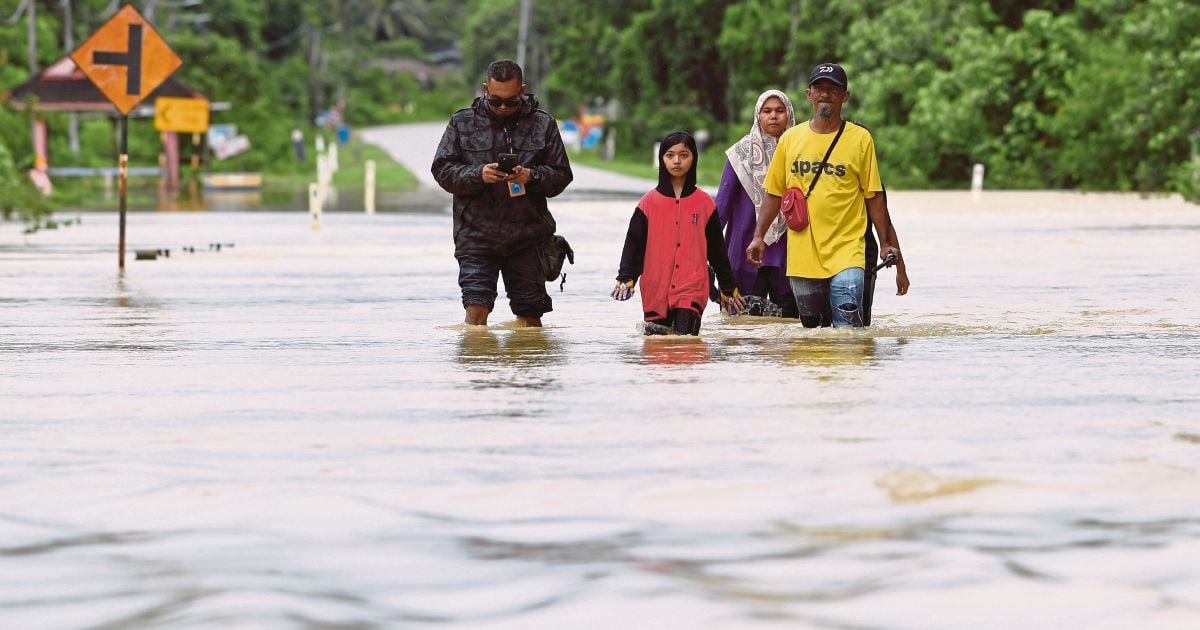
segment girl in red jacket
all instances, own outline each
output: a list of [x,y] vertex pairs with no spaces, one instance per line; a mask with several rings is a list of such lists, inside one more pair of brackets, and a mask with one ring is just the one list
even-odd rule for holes
[[714,201],[708,194],[696,187],[696,142],[689,133],[678,131],[666,136],[659,147],[659,185],[642,197],[630,221],[615,287],[610,295],[617,300],[626,300],[633,296],[635,283],[641,278],[644,321],[658,326],[646,326],[647,335],[664,327],[676,334],[698,335],[703,311],[709,296],[709,264],[715,272],[721,289],[721,308],[731,314],[737,314],[744,307],[733,278]]

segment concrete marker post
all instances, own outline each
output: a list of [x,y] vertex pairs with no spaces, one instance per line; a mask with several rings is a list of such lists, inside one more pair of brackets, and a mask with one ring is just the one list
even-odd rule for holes
[[985,172],[985,165],[978,163],[974,165],[972,172],[971,188],[972,198],[977,200],[981,197]]
[[323,205],[328,201],[331,176],[327,154],[323,153],[317,156],[317,183],[319,190],[321,204]]
[[364,202],[364,209],[367,215],[374,214],[376,209],[376,164],[374,160],[367,160],[365,164],[365,179]]
[[310,229],[315,230],[320,229],[321,225],[323,210],[322,212],[323,201],[321,193],[321,185],[314,183],[310,183],[308,189],[310,224]]
[[336,205],[337,201],[337,192],[336,188],[332,183],[334,172],[332,156],[327,152],[324,157],[324,167],[323,171],[324,177],[322,183],[322,198],[325,206]]

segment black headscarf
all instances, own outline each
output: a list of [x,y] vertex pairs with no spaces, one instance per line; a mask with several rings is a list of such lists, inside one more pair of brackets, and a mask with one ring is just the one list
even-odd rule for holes
[[693,155],[693,161],[690,169],[686,174],[683,188],[681,192],[681,198],[689,195],[695,190],[696,186],[698,158],[697,145],[692,135],[682,131],[676,131],[667,135],[660,144],[658,154],[659,182],[657,190],[666,196],[673,198],[675,194],[670,174],[663,162],[663,157],[667,150],[681,143],[686,145]]

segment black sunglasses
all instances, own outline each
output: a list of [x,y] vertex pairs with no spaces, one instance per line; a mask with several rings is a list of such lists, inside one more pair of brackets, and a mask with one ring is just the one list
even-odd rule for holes
[[522,101],[522,97],[519,96],[506,99],[502,99],[498,97],[488,96],[486,100],[490,106],[498,109],[503,107],[514,108],[518,107]]

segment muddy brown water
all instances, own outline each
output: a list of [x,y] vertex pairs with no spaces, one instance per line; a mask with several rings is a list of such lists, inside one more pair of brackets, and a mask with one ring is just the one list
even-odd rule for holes
[[14,224],[0,224],[0,622],[6,628],[226,627],[701,628],[1198,627],[1200,614],[1200,279],[1194,266],[1200,211],[1175,200],[1114,195],[894,193],[892,204],[914,285],[908,297],[890,295],[891,271],[884,271],[873,329],[808,331],[788,322],[721,317],[710,305],[699,340],[640,336],[637,303],[608,300],[632,201],[566,199],[553,208],[578,257],[542,331],[515,330],[502,297],[489,329],[462,327],[448,216],[441,209],[363,214],[334,211],[313,231],[304,212],[132,213],[129,248],[170,248],[170,258],[131,262],[122,278],[116,272],[116,216],[85,212],[82,225],[24,236]]

